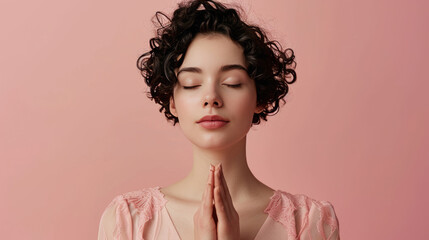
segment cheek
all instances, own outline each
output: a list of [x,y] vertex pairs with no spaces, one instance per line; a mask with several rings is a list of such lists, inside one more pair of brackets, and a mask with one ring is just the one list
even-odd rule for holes
[[195,110],[197,106],[199,100],[194,97],[178,95],[175,100],[175,104],[177,113],[180,121],[180,119],[187,119],[192,118],[192,114],[195,114]]
[[252,117],[255,110],[256,104],[256,92],[255,94],[251,93],[243,94],[243,96],[239,97],[238,97],[233,101],[232,102],[234,105],[234,109],[240,113],[239,116],[245,117],[248,118],[249,116]]

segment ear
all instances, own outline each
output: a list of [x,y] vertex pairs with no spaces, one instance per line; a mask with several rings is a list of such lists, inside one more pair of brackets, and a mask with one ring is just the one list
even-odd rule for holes
[[265,109],[265,106],[257,106],[255,109],[255,113],[259,114],[260,113]]
[[177,113],[175,105],[173,95],[172,97],[171,95],[170,102],[169,106],[171,114],[175,116],[176,117],[177,117]]

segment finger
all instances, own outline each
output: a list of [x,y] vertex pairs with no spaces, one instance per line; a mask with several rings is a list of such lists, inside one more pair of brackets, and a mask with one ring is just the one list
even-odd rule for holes
[[234,223],[235,221],[238,225],[239,220],[239,216],[238,213],[234,207],[233,201],[229,191],[228,188],[225,177],[224,177],[222,165],[220,165],[220,179],[222,182],[222,187],[224,190],[224,194],[226,201],[225,199],[224,206],[225,204],[227,210],[226,213],[227,219],[230,223]]
[[203,215],[206,216],[212,217],[213,213],[213,177],[214,165],[213,167],[211,164],[208,178],[208,182],[207,184],[205,193],[203,199]]
[[222,165],[220,165],[219,168],[219,182],[221,183],[222,189],[222,193],[224,201],[224,203],[228,216],[232,216],[231,215],[234,211],[235,210],[233,204],[232,199],[230,195],[228,187],[225,180],[223,172]]
[[223,202],[224,202],[225,205],[227,200],[225,191],[226,190],[224,185],[221,179],[221,164],[219,164],[216,169],[215,172],[215,187],[219,188],[219,192]]
[[231,209],[227,201],[222,184],[220,176],[219,168],[217,168],[215,174],[215,186],[214,191],[215,205],[217,216],[218,214],[219,221],[227,221],[228,219],[230,209]]
[[214,166],[210,164],[210,167],[208,177],[207,188],[207,192],[206,199],[210,200],[208,202],[212,204],[213,198],[214,179]]
[[220,175],[221,179],[225,194],[227,201],[231,203],[232,206],[233,203],[232,198],[229,191],[226,181],[226,178],[225,180],[223,169],[221,164],[220,167]]
[[226,222],[228,218],[226,217],[228,216],[227,211],[228,208],[227,207],[224,203],[224,201],[222,197],[220,192],[220,188],[216,187],[214,190],[214,194],[215,208],[216,215],[218,219],[218,221],[222,222]]
[[207,183],[207,184],[203,193],[202,198],[202,203],[203,203],[209,191],[210,175],[210,171],[209,173]]

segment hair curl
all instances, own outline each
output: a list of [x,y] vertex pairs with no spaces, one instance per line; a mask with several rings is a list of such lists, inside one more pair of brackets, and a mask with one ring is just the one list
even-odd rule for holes
[[[137,66],[150,89],[147,95],[150,99],[161,105],[160,112],[164,111],[167,120],[172,120],[174,125],[180,120],[170,112],[170,102],[177,79],[174,70],[182,65],[186,51],[197,33],[209,34],[214,33],[224,34],[241,45],[248,67],[247,71],[250,77],[255,83],[257,94],[257,106],[264,106],[263,112],[253,114],[252,124],[258,125],[262,118],[265,122],[268,115],[275,115],[279,110],[279,101],[287,102],[283,99],[288,92],[288,85],[296,81],[296,74],[295,70],[296,65],[294,51],[289,48],[283,51],[278,41],[270,41],[263,30],[259,26],[244,24],[236,10],[213,0],[195,0],[179,3],[179,7],[175,10],[171,19],[161,12],[157,11],[155,17],[159,25],[156,31],[156,36],[150,39],[150,51],[144,53],[137,59]],[[169,21],[164,24],[162,16]],[[292,78],[288,81],[291,74]]]

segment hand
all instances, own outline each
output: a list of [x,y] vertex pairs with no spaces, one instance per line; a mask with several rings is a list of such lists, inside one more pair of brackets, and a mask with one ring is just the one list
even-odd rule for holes
[[214,172],[214,166],[210,164],[210,169],[208,181],[202,200],[200,207],[197,210],[194,216],[194,240],[216,240],[217,238],[216,225],[215,220],[213,216],[214,212],[213,199]]
[[214,193],[215,211],[217,219],[217,239],[222,240],[240,240],[239,216],[233,205],[232,199],[229,192],[223,173],[221,163],[215,168],[214,179]]
[[223,173],[220,163],[216,168],[212,164],[210,167],[209,177],[205,192],[204,192],[201,204],[194,216],[194,239],[199,240],[236,240],[240,239],[239,216],[234,207]]

